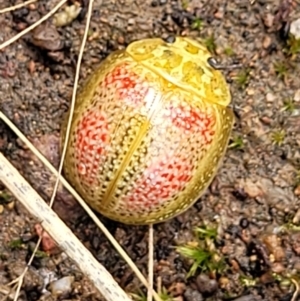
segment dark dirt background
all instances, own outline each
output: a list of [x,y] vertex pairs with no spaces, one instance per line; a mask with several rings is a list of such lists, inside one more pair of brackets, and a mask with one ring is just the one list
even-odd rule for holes
[[[221,64],[228,67],[224,72],[231,86],[236,122],[232,135],[231,144],[223,164],[210,188],[194,207],[173,220],[155,226],[155,284],[158,279],[176,301],[226,300],[244,301],[261,300],[300,300],[294,292],[300,279],[300,207],[300,116],[299,53],[286,53],[287,47],[286,39],[289,22],[300,17],[300,4],[295,1],[276,1],[258,0],[252,5],[247,0],[186,0],[182,1],[160,0],[103,0],[102,4],[97,0],[94,7],[91,28],[81,71],[81,79],[85,78],[99,62],[114,50],[123,48],[133,40],[151,37],[166,37],[171,34],[203,38]],[[77,54],[84,29],[84,11],[69,25],[58,29],[59,35],[54,34],[46,44],[35,39],[30,34],[0,52],[0,109],[45,153],[54,161],[58,158],[57,142],[61,123],[70,103]],[[54,254],[36,258],[23,284],[19,300],[102,300],[98,293],[64,254]],[[7,284],[21,273],[37,240],[34,221],[19,203],[1,186],[0,203],[0,301],[7,292]],[[128,293],[139,293],[140,283],[103,235],[87,217],[63,197],[57,206],[63,216],[66,207],[69,217],[68,223],[83,243],[108,270]],[[53,179],[49,174],[8,128],[0,122],[0,149],[14,165],[45,198],[51,193]],[[194,277],[186,278],[192,262],[178,254],[174,247],[180,245],[195,245],[196,237],[193,231],[195,226],[216,228],[218,234],[212,248],[225,263],[225,268],[218,271],[198,269]],[[112,233],[144,273],[147,274],[147,228],[125,226],[102,218]],[[11,13],[0,15],[0,42],[4,41],[37,20],[55,5],[55,1],[41,0],[35,4]],[[49,282],[66,277],[64,293],[60,295],[53,289],[44,286]],[[14,1],[0,0],[0,9],[16,3]],[[46,24],[43,30],[49,30],[50,26]],[[50,51],[39,46],[46,46]]]

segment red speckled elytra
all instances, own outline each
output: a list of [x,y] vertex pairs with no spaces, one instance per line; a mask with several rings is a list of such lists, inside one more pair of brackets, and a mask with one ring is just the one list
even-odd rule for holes
[[[130,224],[146,224],[164,221],[184,211],[198,199],[210,183],[225,152],[233,122],[233,115],[227,107],[230,101],[230,94],[222,74],[208,63],[210,55],[206,48],[196,41],[178,37],[173,44],[159,39],[143,40],[130,44],[127,49],[113,53],[102,63],[89,79],[78,94],[65,163],[65,173],[69,181],[93,208],[111,219]],[[65,137],[65,125],[62,136]]]

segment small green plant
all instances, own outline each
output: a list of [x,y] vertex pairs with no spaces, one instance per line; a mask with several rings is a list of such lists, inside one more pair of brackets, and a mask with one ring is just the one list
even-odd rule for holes
[[22,239],[18,239],[10,241],[8,246],[13,250],[20,249],[22,249],[24,245],[23,246],[23,242]]
[[300,184],[300,169],[296,171],[295,182],[295,186],[296,186]]
[[235,55],[235,53],[233,49],[229,46],[228,45],[225,49],[224,47],[224,52],[227,56],[231,56]]
[[241,89],[245,89],[248,83],[250,74],[250,70],[248,69],[244,69],[240,71],[234,79],[237,84]]
[[189,2],[188,0],[182,0],[182,8],[185,10],[188,8]]
[[242,137],[240,136],[235,136],[232,138],[232,142],[228,145],[228,148],[241,149],[245,148],[244,147],[244,142]]
[[289,55],[296,55],[300,53],[300,39],[296,39],[295,36],[291,35],[289,35],[289,37],[287,41],[286,53]]
[[239,279],[243,286],[248,287],[252,287],[257,285],[257,280],[249,277],[247,277],[243,275],[239,277]]
[[211,35],[211,36],[203,40],[204,43],[207,48],[211,53],[215,53],[216,51],[217,46],[216,45],[215,39],[213,35]]
[[11,202],[11,195],[8,194],[8,193],[4,191],[0,191],[0,204],[3,205],[7,204]]
[[193,29],[198,30],[202,29],[203,23],[201,19],[199,18],[194,18],[196,19],[192,22],[191,27]]
[[294,101],[290,98],[289,98],[285,100],[284,101],[284,105],[282,109],[280,110],[283,111],[290,112],[290,113],[294,112],[296,108],[295,105]]
[[183,246],[178,246],[176,249],[180,254],[193,262],[191,267],[187,275],[187,278],[194,276],[197,271],[206,272],[206,271],[213,272],[222,272],[225,268],[225,264],[223,258],[221,258],[215,250],[214,243],[217,237],[217,230],[213,228],[203,227],[193,229],[196,235],[196,241],[195,241]]
[[[176,298],[174,298],[170,295],[165,287],[161,287],[163,288],[159,289],[158,294],[161,300],[164,301],[176,301]],[[135,301],[147,301],[147,297],[145,293],[141,291],[139,291],[139,292],[135,294],[131,294],[131,295]]]
[[170,295],[165,287],[162,287],[158,293],[159,297],[163,300],[161,301],[175,301],[175,298],[174,298]]
[[278,130],[274,131],[271,135],[271,139],[273,144],[276,145],[281,146],[283,144],[285,137],[285,131],[283,130]]
[[198,235],[198,239],[210,239],[215,241],[217,238],[217,229],[215,228],[210,228],[206,226],[202,226],[204,227],[196,227],[194,230],[194,232]]
[[134,294],[132,293],[131,295],[133,299],[133,300],[138,301],[147,301],[147,297],[145,293],[141,291],[138,291],[140,292]]
[[285,62],[281,61],[282,62],[275,62],[273,66],[274,66],[274,69],[277,75],[280,79],[284,79],[286,77],[288,70],[287,64]]
[[39,259],[48,257],[50,256],[45,252],[40,250],[37,250],[35,254],[35,258],[41,258]]

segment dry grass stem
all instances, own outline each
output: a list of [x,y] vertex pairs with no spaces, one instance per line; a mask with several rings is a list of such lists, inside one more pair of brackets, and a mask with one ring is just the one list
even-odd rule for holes
[[[47,232],[57,243],[67,255],[75,261],[83,272],[87,275],[104,297],[109,301],[130,301],[130,299],[122,289],[118,285],[109,273],[93,256],[83,245],[73,233],[60,219],[36,192],[26,181],[4,156],[0,152],[0,179],[5,185],[26,208],[30,213],[41,221],[41,225]],[[16,293],[17,298],[22,284],[22,280],[27,270],[26,268],[18,280],[18,285]]]
[[153,224],[149,225],[149,230],[148,249],[148,277],[149,287],[147,297],[147,301],[152,301],[153,293],[152,295],[153,285],[153,278],[154,276],[153,267],[154,261],[153,263],[154,251],[153,240],[154,234],[153,225],[151,225]]
[[0,10],[0,14],[6,13],[11,11],[16,10],[28,5],[37,1],[38,0],[30,0],[26,1],[22,3],[17,4],[13,6],[5,8]]

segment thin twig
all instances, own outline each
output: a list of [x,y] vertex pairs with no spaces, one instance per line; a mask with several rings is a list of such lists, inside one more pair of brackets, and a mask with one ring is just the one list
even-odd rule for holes
[[153,273],[154,264],[153,260],[154,254],[153,237],[154,239],[153,228],[153,224],[150,224],[149,227],[148,249],[148,278],[149,288],[147,294],[147,301],[152,301],[153,295],[152,293],[153,289],[153,283],[154,271]]
[[0,50],[8,46],[19,39],[26,34],[42,23],[48,19],[64,4],[69,0],[61,0],[53,9],[39,20],[30,26],[14,36],[8,40],[0,44]]
[[296,279],[291,278],[291,280],[295,286],[295,290],[293,295],[291,301],[296,301],[299,294],[299,291],[300,289],[298,281],[294,280]]
[[38,0],[29,0],[27,1],[26,1],[22,3],[17,4],[13,6],[5,8],[1,10],[0,9],[0,14],[1,14],[11,11],[16,10],[28,5],[37,1]]
[[58,174],[52,194],[50,201],[50,207],[52,207],[57,191],[60,181],[60,177],[61,175],[65,157],[67,149],[67,143],[69,139],[70,132],[72,121],[75,104],[76,100],[77,90],[80,72],[81,63],[86,42],[88,34],[89,28],[92,12],[94,0],[90,0],[89,3],[87,15],[87,20],[83,37],[78,57],[75,76],[71,102],[70,111],[67,127],[65,140],[62,152],[59,166],[58,170]]

